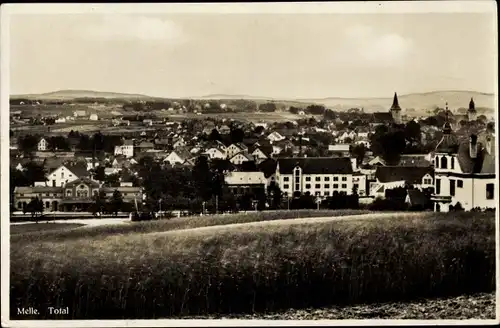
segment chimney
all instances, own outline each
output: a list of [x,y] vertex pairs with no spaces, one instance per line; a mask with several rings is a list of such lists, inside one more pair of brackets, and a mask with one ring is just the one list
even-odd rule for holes
[[469,153],[471,158],[474,159],[478,158],[477,157],[477,136],[473,134],[470,137]]

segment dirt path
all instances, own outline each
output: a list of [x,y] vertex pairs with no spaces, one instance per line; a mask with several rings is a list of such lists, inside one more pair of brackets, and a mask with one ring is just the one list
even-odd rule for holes
[[[238,223],[223,225],[218,225],[203,227],[183,229],[173,230],[158,232],[152,232],[148,234],[150,235],[180,234],[188,232],[191,233],[202,233],[234,229],[245,228],[245,229],[252,228],[266,228],[272,226],[286,226],[310,224],[332,221],[368,220],[369,219],[386,218],[393,217],[395,213],[371,213],[367,214],[362,214],[346,216],[332,217],[316,217],[292,219],[273,220],[253,222],[243,223]],[[416,216],[413,212],[411,216]],[[398,213],[398,215],[403,215],[405,214]]]

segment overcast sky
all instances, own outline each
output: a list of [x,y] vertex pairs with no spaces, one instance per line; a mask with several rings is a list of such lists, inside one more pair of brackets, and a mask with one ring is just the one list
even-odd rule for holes
[[62,89],[78,89],[145,94],[155,96],[178,97],[200,96],[212,94],[238,94],[284,98],[354,97],[391,97],[395,90],[400,94],[441,90],[467,90],[496,93],[495,77],[497,52],[494,14],[442,13],[438,14],[269,14],[263,15],[249,14],[101,15],[93,14],[67,15],[11,15],[10,23],[10,94],[49,92]]

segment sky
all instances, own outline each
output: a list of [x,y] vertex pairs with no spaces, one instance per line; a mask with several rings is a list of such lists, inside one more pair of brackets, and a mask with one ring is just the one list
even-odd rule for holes
[[246,95],[293,99],[336,97],[391,97],[396,90],[400,94],[441,90],[463,90],[496,93],[496,18],[493,13],[355,14],[190,14],[129,15],[121,14],[16,14],[10,16],[10,94],[44,93],[64,89],[133,93],[169,97],[196,97],[215,94]]

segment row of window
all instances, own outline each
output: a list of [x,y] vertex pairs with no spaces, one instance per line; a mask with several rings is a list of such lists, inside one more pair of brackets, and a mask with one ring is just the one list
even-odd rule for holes
[[[312,181],[311,180],[311,177],[305,177],[305,181],[308,182]],[[318,182],[322,181],[321,180],[321,177],[315,177],[315,181]],[[324,181],[326,182],[330,181],[330,177],[324,177]],[[284,176],[283,181],[287,182],[289,181],[289,177],[285,177]],[[333,177],[333,181],[339,181],[339,178],[337,177]],[[341,181],[347,181],[347,177],[343,177],[342,176]],[[296,176],[296,180],[301,178],[297,177]]]
[[[448,160],[446,156],[444,156],[440,158],[438,157],[435,158],[435,162],[432,164],[434,164],[436,168],[447,169],[448,167]],[[454,169],[455,163],[455,158],[453,157],[451,157],[450,164],[450,169]]]
[[[333,195],[333,192],[332,194],[328,191],[324,191],[322,195],[320,191],[316,191],[314,194],[314,196],[322,196],[328,197],[332,195]],[[285,191],[284,193],[283,191],[283,196],[286,197],[290,196],[289,195],[289,193]],[[341,192],[338,194],[346,194],[345,192]]]
[[[449,180],[450,184],[450,195],[455,197],[456,193],[456,188],[463,188],[463,181],[461,180],[457,180],[451,179]],[[494,185],[495,184],[491,183],[490,184],[486,184],[486,199],[490,200],[494,199]],[[435,187],[436,194],[439,195],[441,190],[441,179],[436,179],[436,183]]]
[[[283,189],[289,189],[290,187],[290,185],[288,184],[284,184],[283,187]],[[332,184],[333,189],[337,189],[339,188],[339,184]],[[311,184],[305,184],[305,189],[311,189]],[[319,189],[321,188],[321,184],[315,184],[315,189]],[[344,189],[348,188],[347,187],[347,184],[341,184],[341,188]],[[330,184],[324,184],[324,188],[328,189],[330,188]],[[295,190],[299,190],[300,188],[297,184]]]

